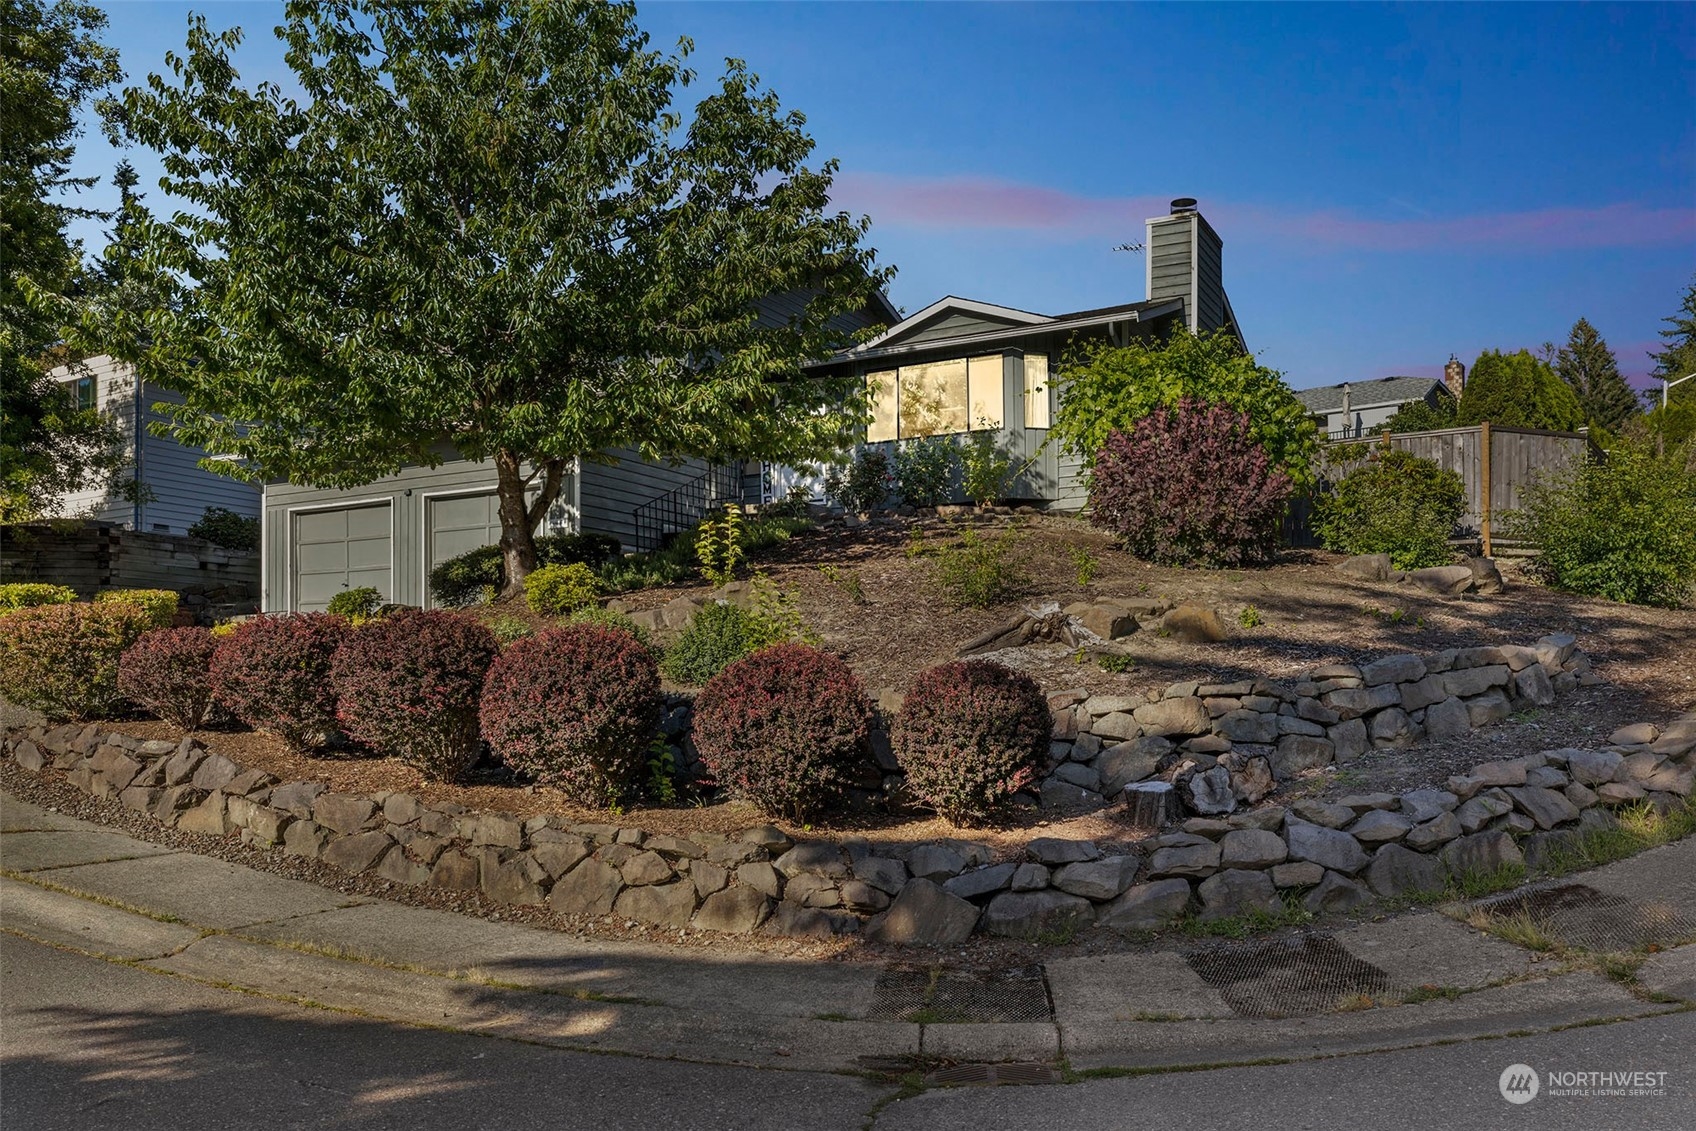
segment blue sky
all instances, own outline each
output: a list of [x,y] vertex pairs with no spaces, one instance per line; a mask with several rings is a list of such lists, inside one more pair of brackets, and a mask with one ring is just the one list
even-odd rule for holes
[[[890,295],[910,311],[949,293],[1050,313],[1143,298],[1142,256],[1109,249],[1142,238],[1142,222],[1176,196],[1193,195],[1224,240],[1226,285],[1250,346],[1298,387],[1401,373],[1438,375],[1451,351],[1469,363],[1482,350],[1563,341],[1574,319],[1588,316],[1615,349],[1628,376],[1648,373],[1647,352],[1696,272],[1696,5],[1379,5],[666,3],[641,5],[639,21],[661,46],[691,35],[697,68],[710,80],[725,56],[743,57],[790,106],[805,112],[820,155],[839,158],[838,203],[873,218],[872,244],[899,272]],[[111,3],[109,34],[133,83],[162,68],[165,50],[181,47],[190,8],[249,33],[236,61],[246,81],[288,81],[271,28],[280,19],[280,4]],[[84,172],[108,173],[116,155],[92,129],[78,154]],[[147,153],[134,154],[146,190],[158,175]]]

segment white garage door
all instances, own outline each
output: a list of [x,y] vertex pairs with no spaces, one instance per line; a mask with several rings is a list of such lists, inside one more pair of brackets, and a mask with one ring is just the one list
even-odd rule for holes
[[428,568],[432,570],[441,563],[473,550],[498,544],[501,536],[498,495],[492,492],[484,494],[430,498],[427,503]]
[[346,508],[298,513],[294,516],[292,555],[292,608],[297,611],[322,611],[339,591],[364,587],[374,587],[386,602],[391,599],[391,507],[387,502]]

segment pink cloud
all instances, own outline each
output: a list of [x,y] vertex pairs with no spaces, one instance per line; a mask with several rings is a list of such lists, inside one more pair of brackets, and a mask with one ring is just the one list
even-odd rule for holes
[[[1655,208],[1628,201],[1587,208],[1560,207],[1430,218],[1373,218],[1341,210],[1294,211],[1250,203],[1203,201],[1204,211],[1220,226],[1229,226],[1234,238],[1273,238],[1369,252],[1494,249],[1536,251],[1592,248],[1663,246],[1680,240],[1696,241],[1696,208]],[[1121,238],[1129,225],[1168,211],[1169,198],[1153,196],[1099,197],[1019,182],[982,178],[932,178],[850,172],[837,178],[836,203],[886,225],[941,230],[1026,230]]]

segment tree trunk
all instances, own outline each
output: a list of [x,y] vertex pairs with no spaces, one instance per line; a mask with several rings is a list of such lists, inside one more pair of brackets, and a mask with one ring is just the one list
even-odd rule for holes
[[557,498],[562,485],[564,469],[570,461],[563,459],[551,459],[540,462],[541,482],[536,498],[526,501],[530,479],[521,473],[521,458],[515,453],[502,449],[495,456],[499,510],[502,528],[500,546],[502,550],[504,584],[500,595],[505,596],[522,593],[525,579],[538,563],[534,532]]

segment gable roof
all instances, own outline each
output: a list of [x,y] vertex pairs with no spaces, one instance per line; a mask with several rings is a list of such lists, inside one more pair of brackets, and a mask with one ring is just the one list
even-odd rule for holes
[[1312,413],[1341,411],[1343,404],[1343,391],[1346,386],[1349,390],[1350,409],[1361,409],[1425,399],[1432,391],[1433,386],[1447,390],[1441,379],[1404,376],[1392,376],[1373,380],[1350,382],[1315,388],[1294,390],[1295,397]]
[[[1009,307],[949,295],[906,318],[866,342],[842,352],[835,360],[863,359],[948,346],[971,345],[987,346],[1002,340],[1027,336],[1032,332],[1061,333],[1113,323],[1145,321],[1181,312],[1182,300],[1175,299],[1135,302],[1058,315],[1044,315]],[[925,331],[956,320],[960,332],[925,335]]]

